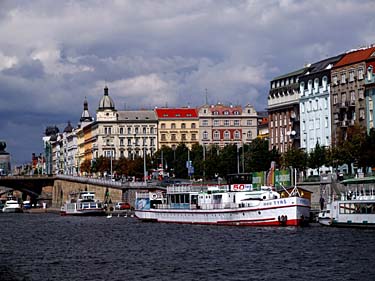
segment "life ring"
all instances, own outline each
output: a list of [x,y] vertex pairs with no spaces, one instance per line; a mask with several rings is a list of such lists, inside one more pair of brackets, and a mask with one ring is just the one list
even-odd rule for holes
[[154,200],[158,198],[157,194],[155,193],[154,192],[151,196],[151,200],[152,199]]

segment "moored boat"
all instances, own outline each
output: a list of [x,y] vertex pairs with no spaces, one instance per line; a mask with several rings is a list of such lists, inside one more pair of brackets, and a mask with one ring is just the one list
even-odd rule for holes
[[198,224],[230,225],[243,226],[298,226],[308,223],[310,215],[310,200],[298,196],[298,191],[289,193],[287,197],[283,197],[271,187],[265,186],[258,188],[253,188],[251,184],[217,185],[213,186],[195,185],[190,185],[168,186],[166,192],[142,192],[136,194],[135,216],[144,221]]
[[331,199],[324,210],[321,211],[318,216],[318,220],[321,225],[329,226],[348,227],[375,227],[375,192],[374,188],[375,178],[361,178],[357,179],[352,179],[341,182],[346,186],[346,191],[341,193],[339,196],[331,195]]
[[8,196],[8,197],[2,209],[2,212],[7,213],[22,213],[23,210],[22,210],[21,206],[17,200],[16,197],[12,196]]
[[89,216],[100,216],[106,214],[104,204],[100,201],[95,198],[95,193],[90,191],[84,191],[76,193],[72,193],[69,200],[62,206],[60,214],[63,215]]

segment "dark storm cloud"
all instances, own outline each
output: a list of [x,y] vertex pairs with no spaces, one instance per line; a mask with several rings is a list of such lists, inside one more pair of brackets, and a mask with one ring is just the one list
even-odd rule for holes
[[375,7],[374,1],[294,1],[290,0],[270,1],[215,1],[211,0],[166,1],[0,1],[0,90],[0,118],[7,121],[0,125],[0,137],[8,142],[7,150],[11,152],[16,162],[28,161],[30,153],[39,150],[45,126],[57,124],[62,130],[68,120],[76,125],[82,111],[83,99],[87,97],[91,114],[94,114],[103,92],[103,88],[106,83],[118,109],[129,108],[150,108],[167,104],[171,106],[200,105],[205,102],[207,90],[209,102],[253,104],[257,110],[263,110],[267,105],[267,95],[270,79],[281,74],[298,69],[306,63],[311,63],[359,46],[375,42],[374,33],[375,25],[373,14]]

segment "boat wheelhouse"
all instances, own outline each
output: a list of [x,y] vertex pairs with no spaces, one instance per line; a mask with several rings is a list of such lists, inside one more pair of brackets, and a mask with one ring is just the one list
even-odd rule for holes
[[92,216],[98,216],[106,214],[104,204],[100,201],[95,198],[95,192],[89,191],[83,191],[70,194],[70,199],[62,206],[61,211],[61,215],[71,215]]

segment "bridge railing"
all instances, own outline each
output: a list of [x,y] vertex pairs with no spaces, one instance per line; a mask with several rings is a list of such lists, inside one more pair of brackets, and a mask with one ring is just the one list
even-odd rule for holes
[[56,175],[56,179],[62,179],[69,180],[86,183],[92,184],[96,184],[114,187],[121,188],[125,188],[132,187],[137,188],[142,187],[146,187],[147,185],[146,183],[142,182],[128,182],[124,183],[116,181],[109,180],[97,178],[92,178],[76,176],[67,175],[63,175],[59,174],[60,175]]

